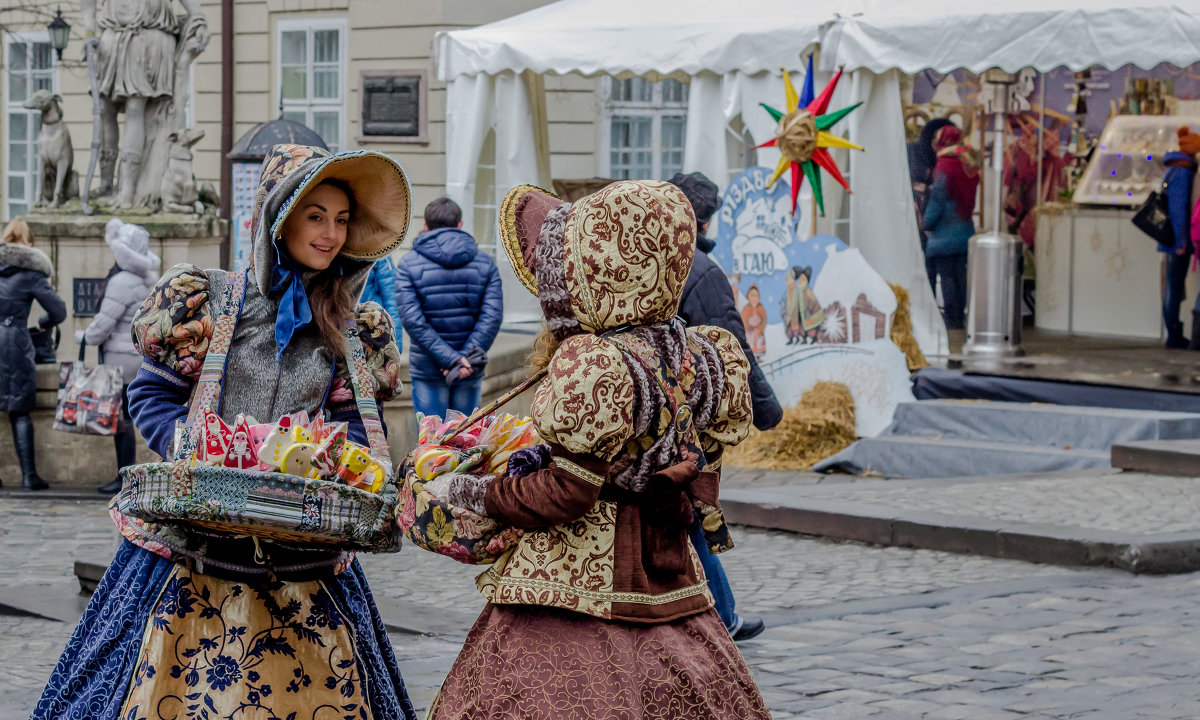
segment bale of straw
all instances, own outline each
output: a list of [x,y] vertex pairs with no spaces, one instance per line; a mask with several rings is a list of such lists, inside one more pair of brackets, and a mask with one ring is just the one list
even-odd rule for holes
[[910,300],[908,291],[903,287],[897,284],[890,284],[897,300],[897,309],[894,315],[891,330],[891,340],[905,353],[908,369],[912,372],[925,367],[929,365],[918,345],[913,334],[910,310]]
[[724,465],[782,470],[804,470],[846,448],[856,440],[856,426],[853,396],[845,385],[832,382],[820,382],[805,394],[795,408],[785,409],[782,421],[770,431],[762,432],[752,428],[749,437],[739,445],[726,450],[723,461]]

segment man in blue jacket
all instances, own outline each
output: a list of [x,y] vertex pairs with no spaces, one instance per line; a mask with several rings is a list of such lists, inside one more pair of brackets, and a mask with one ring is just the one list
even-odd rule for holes
[[[362,293],[359,302],[377,302],[396,323],[399,319],[399,308],[397,302],[396,269],[390,257],[385,257],[380,259],[373,265]],[[401,337],[397,336],[397,348],[402,349]]]
[[503,314],[502,286],[497,266],[487,254],[480,252],[473,237],[462,230],[461,208],[449,198],[438,198],[425,207],[423,232],[414,242],[413,249],[396,263],[400,321],[410,338],[410,373],[414,408],[418,413],[445,417],[448,408],[468,414],[480,405],[483,373],[487,360],[486,353],[498,334]]

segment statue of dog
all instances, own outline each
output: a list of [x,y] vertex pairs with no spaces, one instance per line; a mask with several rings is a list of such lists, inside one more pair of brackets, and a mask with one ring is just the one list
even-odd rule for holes
[[63,120],[61,107],[62,97],[45,89],[40,89],[22,105],[26,108],[40,111],[41,127],[37,137],[38,156],[42,170],[39,179],[39,190],[36,206],[60,207],[65,200],[78,197],[79,193],[78,175],[73,169],[74,150],[68,129]]
[[161,186],[162,209],[167,212],[202,214],[203,209],[193,172],[193,156],[192,147],[206,135],[203,130],[184,128],[168,134],[168,161]]

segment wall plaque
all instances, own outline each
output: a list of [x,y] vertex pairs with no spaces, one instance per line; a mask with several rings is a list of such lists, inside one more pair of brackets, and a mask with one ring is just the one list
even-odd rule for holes
[[363,72],[361,87],[361,126],[363,135],[366,139],[404,141],[424,141],[425,119],[425,73]]
[[87,278],[75,277],[73,281],[73,317],[93,317],[97,314],[107,283],[107,278]]

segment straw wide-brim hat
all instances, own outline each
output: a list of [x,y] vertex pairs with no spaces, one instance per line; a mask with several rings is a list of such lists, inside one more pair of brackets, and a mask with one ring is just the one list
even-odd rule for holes
[[319,164],[307,172],[302,182],[292,191],[285,207],[278,213],[272,228],[272,236],[277,237],[285,221],[298,200],[310,189],[330,178],[343,182],[350,188],[355,206],[354,218],[347,230],[347,238],[340,254],[355,260],[373,260],[386,256],[400,246],[408,230],[411,217],[411,194],[407,177],[399,164],[387,155],[369,150],[343,152],[323,158]]

